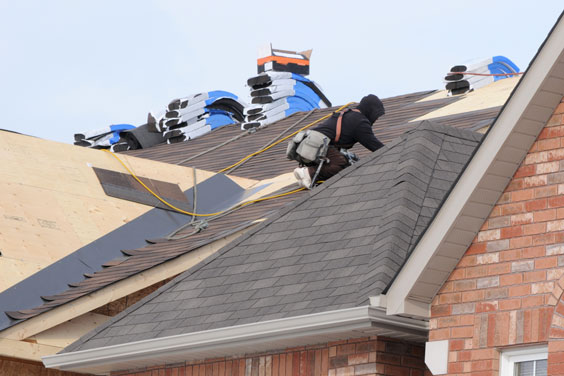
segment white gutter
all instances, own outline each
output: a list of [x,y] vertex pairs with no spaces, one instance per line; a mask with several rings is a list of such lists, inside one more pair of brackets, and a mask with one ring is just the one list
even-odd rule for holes
[[[339,338],[354,331],[360,337],[364,333],[377,333],[379,328],[384,328],[388,332],[397,332],[425,342],[427,335],[427,322],[413,319],[387,316],[385,310],[367,306],[288,318],[192,333],[183,334],[61,354],[46,356],[41,359],[47,368],[97,373],[107,373],[114,370],[136,368],[154,364],[155,358],[166,364],[214,356],[221,352],[222,356],[279,349],[281,344],[294,345],[301,339],[307,339],[308,343],[320,343],[332,338]],[[313,336],[317,341],[311,342]]]

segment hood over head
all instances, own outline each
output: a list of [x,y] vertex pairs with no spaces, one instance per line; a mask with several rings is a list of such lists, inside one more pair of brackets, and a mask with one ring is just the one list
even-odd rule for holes
[[385,114],[384,106],[380,99],[375,95],[371,94],[362,98],[357,108],[360,112],[366,116],[370,122],[370,123],[374,123],[378,118]]

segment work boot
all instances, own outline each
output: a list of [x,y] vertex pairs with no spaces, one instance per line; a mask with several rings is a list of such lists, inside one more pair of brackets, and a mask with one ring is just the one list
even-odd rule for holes
[[294,175],[297,180],[300,187],[305,187],[303,188],[309,189],[311,185],[311,178],[307,167],[305,167],[299,168],[299,167],[294,170]]

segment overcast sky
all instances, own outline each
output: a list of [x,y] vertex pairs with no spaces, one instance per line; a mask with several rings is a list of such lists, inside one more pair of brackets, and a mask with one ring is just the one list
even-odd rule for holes
[[369,92],[385,97],[419,91],[444,88],[442,78],[450,66],[478,58],[505,55],[524,70],[563,10],[563,0],[497,2],[489,1],[322,1],[204,1],[174,0],[156,1],[0,0],[0,99],[2,114],[1,128],[71,144],[74,133],[121,123],[144,124],[148,111],[161,109],[172,99],[203,91],[226,90],[246,99],[250,90],[245,86],[246,79],[256,74],[257,48],[269,42],[276,48],[299,51],[313,48],[310,78],[320,84],[328,98],[336,105],[358,100]]

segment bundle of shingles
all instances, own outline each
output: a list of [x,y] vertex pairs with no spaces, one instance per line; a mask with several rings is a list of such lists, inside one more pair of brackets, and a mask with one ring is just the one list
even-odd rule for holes
[[318,85],[304,76],[309,74],[309,63],[312,50],[298,52],[272,49],[271,44],[259,51],[259,58],[257,64],[258,75],[247,80],[247,84],[250,88],[251,105],[245,109],[245,121],[241,126],[244,130],[253,128],[262,127],[300,111],[308,111],[318,108],[330,107],[331,103],[326,97]]
[[495,56],[489,58],[462,65],[456,65],[452,67],[445,78],[446,88],[448,95],[454,95],[463,94],[487,85],[490,83],[509,77],[513,77],[520,72],[519,68],[509,59],[503,56]]
[[148,118],[148,127],[149,131],[161,134],[168,144],[185,141],[193,139],[223,126],[242,122],[244,118],[243,112],[246,104],[235,95],[225,91],[210,91],[172,100],[168,105],[165,110],[158,113],[149,113]]
[[135,128],[135,126],[128,124],[117,124],[94,130],[87,131],[74,134],[74,145],[100,149],[105,148],[109,148],[120,140],[120,133],[124,131],[130,130]]

